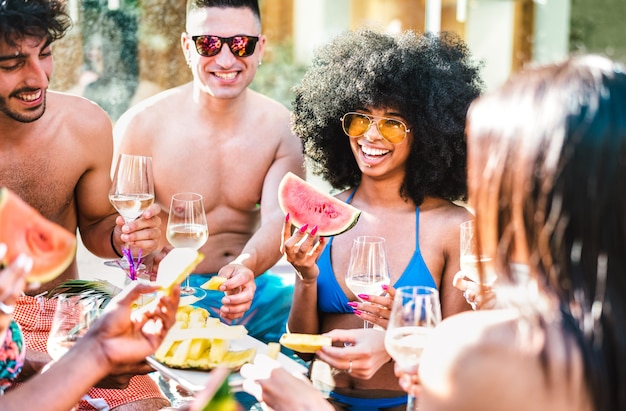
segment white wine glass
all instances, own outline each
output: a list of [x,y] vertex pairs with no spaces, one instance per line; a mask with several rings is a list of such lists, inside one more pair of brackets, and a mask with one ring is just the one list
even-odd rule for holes
[[477,248],[475,230],[475,220],[470,220],[460,224],[460,269],[466,277],[477,283],[482,283],[489,286],[493,285],[497,277],[492,270],[483,270],[484,277],[481,282],[478,266],[492,260],[486,255],[479,254]]
[[[351,251],[350,259],[345,279],[346,285],[357,297],[360,301],[364,301],[358,296],[363,294],[374,295],[378,295],[382,294],[382,286],[390,284],[390,279],[386,253],[385,238],[376,236],[359,236],[354,239]],[[369,322],[364,320],[364,328],[369,328]]]
[[[154,203],[155,196],[154,191],[154,184],[151,157],[125,154],[121,154],[118,159],[111,188],[109,192],[109,200],[114,207],[127,223],[137,219],[148,207]],[[129,273],[131,262],[126,259],[122,259],[114,261],[108,261],[104,263],[110,266],[119,266]],[[137,268],[135,264],[133,268]]]
[[[192,248],[197,250],[205,244],[208,238],[208,229],[205,211],[203,203],[203,198],[200,194],[188,192],[174,194],[171,199],[166,235],[168,241],[173,247],[180,248]],[[202,299],[206,296],[206,292],[198,287],[191,287],[189,283],[189,277],[187,277],[184,285],[181,289],[181,296],[192,296],[198,299]]]
[[95,297],[87,297],[80,295],[61,294],[56,297],[57,301],[51,329],[47,342],[47,350],[49,354],[55,361],[62,357],[76,342],[80,338],[86,333],[94,321],[99,317],[101,310],[101,301]]
[[[408,373],[417,373],[422,353],[431,332],[441,321],[442,316],[438,291],[434,288],[423,286],[404,286],[398,288],[392,304],[392,308],[385,336],[385,347],[387,351],[401,369]],[[408,394],[407,411],[417,410],[417,400],[413,395]]]

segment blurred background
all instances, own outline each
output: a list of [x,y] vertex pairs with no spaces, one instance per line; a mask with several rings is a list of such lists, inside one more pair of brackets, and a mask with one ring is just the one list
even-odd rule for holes
[[[487,88],[493,88],[526,65],[560,60],[573,53],[594,52],[626,63],[626,0],[260,0],[263,32],[268,38],[267,52],[252,87],[280,101],[289,108],[292,100],[291,87],[299,81],[316,47],[342,31],[365,25],[392,32],[410,29],[417,31],[455,31],[466,41],[475,57],[484,61],[484,76]],[[101,105],[115,121],[128,107],[157,92],[189,81],[191,77],[180,48],[180,35],[184,30],[185,0],[67,0],[74,24],[68,35],[54,46],[55,70],[51,88],[86,96]]]

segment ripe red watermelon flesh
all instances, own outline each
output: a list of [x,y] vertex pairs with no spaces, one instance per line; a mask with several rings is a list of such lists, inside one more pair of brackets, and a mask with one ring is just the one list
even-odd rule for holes
[[75,235],[61,226],[46,219],[36,210],[25,202],[16,194],[4,186],[0,191],[0,241],[7,246],[7,251],[1,263],[6,266],[14,261],[19,254],[23,253],[33,258],[33,266],[27,278],[27,282],[47,282],[57,277],[70,265],[75,256],[77,241]]
[[318,227],[316,235],[325,237],[340,234],[352,228],[356,223],[361,213],[358,209],[334,197],[319,190],[304,180],[289,171],[283,178],[279,186],[278,194],[280,207],[285,214],[289,213],[289,221],[298,228],[308,223],[308,230]]

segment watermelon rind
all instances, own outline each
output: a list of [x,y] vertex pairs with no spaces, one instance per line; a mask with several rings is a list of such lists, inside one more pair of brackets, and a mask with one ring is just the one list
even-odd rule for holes
[[309,231],[317,226],[316,236],[325,237],[338,235],[351,229],[357,222],[361,214],[360,210],[318,189],[293,173],[288,172],[281,181],[278,192],[279,204],[281,209],[285,215],[289,214],[289,220],[294,226],[301,227],[307,223]]

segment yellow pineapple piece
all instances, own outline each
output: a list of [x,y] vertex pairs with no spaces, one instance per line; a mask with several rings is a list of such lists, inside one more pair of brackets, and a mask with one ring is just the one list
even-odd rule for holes
[[209,354],[209,362],[214,364],[218,364],[222,359],[228,351],[230,346],[229,340],[218,339],[214,339],[211,344],[211,348]]
[[188,354],[188,360],[198,360],[203,354],[206,350],[210,348],[211,344],[210,345],[210,340],[202,339],[193,339],[190,346]]
[[277,359],[280,351],[280,344],[276,342],[270,342],[267,344],[268,346],[267,356],[271,358],[272,359]]
[[193,340],[190,339],[181,341],[180,345],[175,350],[171,360],[171,364],[175,366],[182,367],[184,368],[187,359],[189,354],[190,346],[192,341]]
[[207,318],[208,316],[209,318],[209,313],[206,309],[200,308],[198,307],[189,313],[189,322],[196,322],[205,323]]
[[249,363],[253,361],[256,355],[256,348],[245,349],[247,350],[237,351],[230,351],[226,352],[219,363],[213,366],[222,366],[230,368],[235,370],[239,370],[244,364]]

